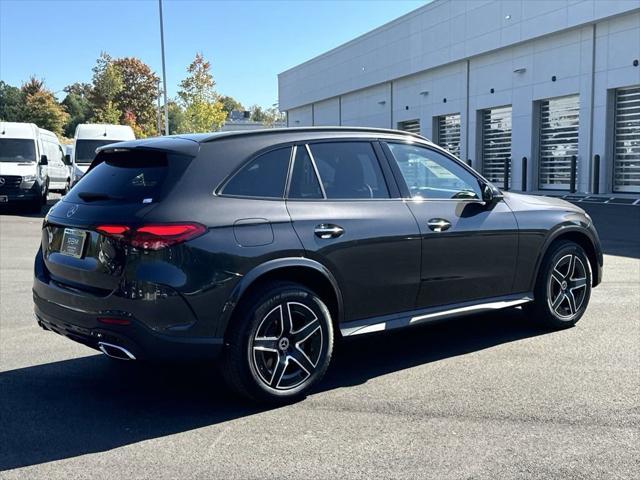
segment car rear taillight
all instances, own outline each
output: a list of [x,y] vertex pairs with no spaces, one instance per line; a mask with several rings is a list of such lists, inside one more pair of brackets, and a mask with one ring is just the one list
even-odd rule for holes
[[178,224],[153,224],[136,227],[131,227],[123,225],[99,225],[95,230],[103,235],[123,242],[137,248],[148,250],[157,250],[193,239],[205,233],[206,227],[197,223],[182,223]]

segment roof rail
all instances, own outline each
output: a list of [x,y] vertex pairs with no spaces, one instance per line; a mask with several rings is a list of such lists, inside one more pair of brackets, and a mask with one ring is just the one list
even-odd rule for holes
[[208,142],[223,138],[234,136],[242,136],[259,135],[277,133],[315,132],[363,132],[402,135],[412,136],[419,139],[429,141],[424,137],[415,133],[397,130],[380,128],[366,127],[327,126],[314,126],[312,127],[300,127],[270,128],[253,130],[218,132],[213,133],[208,137],[202,138],[200,142]]

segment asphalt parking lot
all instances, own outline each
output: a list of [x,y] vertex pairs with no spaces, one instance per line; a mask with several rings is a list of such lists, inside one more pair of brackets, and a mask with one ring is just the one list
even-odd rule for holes
[[517,309],[421,327],[384,336],[375,335],[339,344],[334,363],[318,391],[301,403],[268,410],[241,401],[228,393],[212,366],[156,367],[114,362],[89,349],[40,329],[33,320],[31,294],[32,260],[40,240],[40,217],[5,211],[0,216],[0,478],[432,478],[436,479],[553,478],[640,478],[640,207],[596,205],[588,207],[601,233],[606,253],[604,283],[594,291],[588,311],[576,328],[551,333],[529,323]]

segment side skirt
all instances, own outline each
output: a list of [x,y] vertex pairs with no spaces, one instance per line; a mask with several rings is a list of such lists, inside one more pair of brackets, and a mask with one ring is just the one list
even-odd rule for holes
[[533,292],[491,298],[482,300],[428,308],[360,320],[344,323],[340,329],[343,336],[350,336],[396,329],[424,323],[462,316],[467,314],[478,313],[513,307],[533,301]]

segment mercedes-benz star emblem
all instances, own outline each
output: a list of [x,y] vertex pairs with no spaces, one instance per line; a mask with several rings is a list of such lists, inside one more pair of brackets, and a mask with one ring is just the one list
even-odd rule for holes
[[4,177],[0,177],[0,186],[3,186],[6,182]]
[[74,215],[77,211],[79,207],[77,206],[79,205],[75,205],[71,207],[70,207],[66,214],[67,219],[68,218]]

